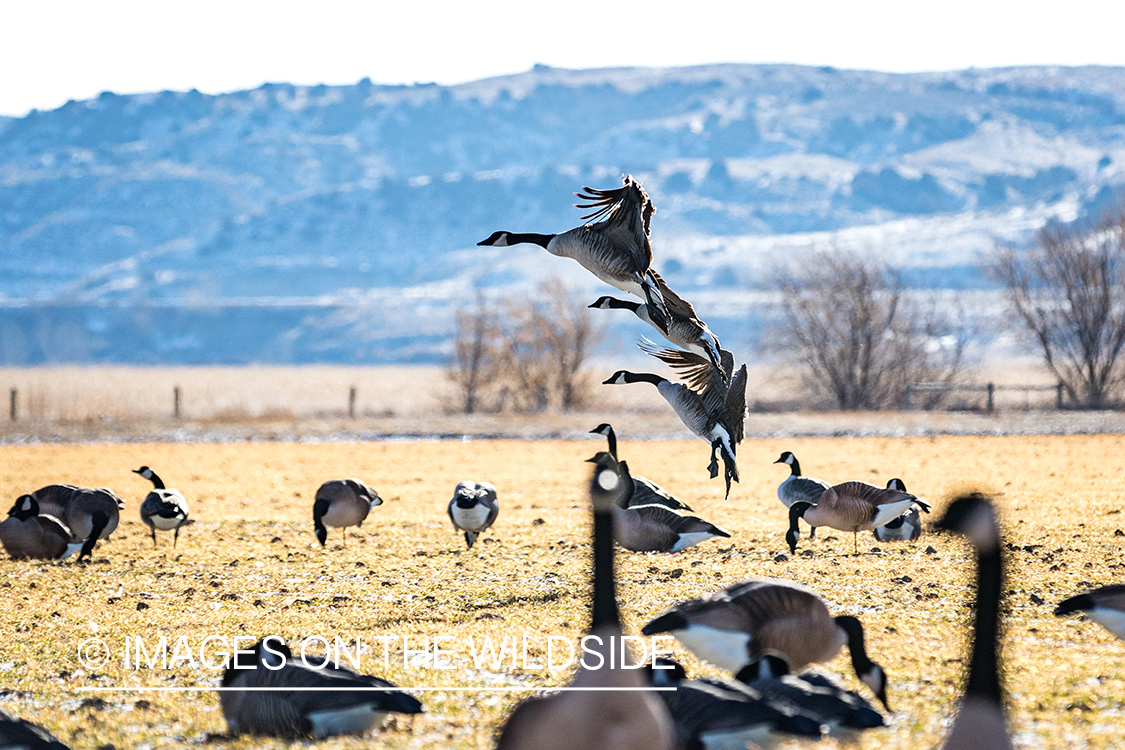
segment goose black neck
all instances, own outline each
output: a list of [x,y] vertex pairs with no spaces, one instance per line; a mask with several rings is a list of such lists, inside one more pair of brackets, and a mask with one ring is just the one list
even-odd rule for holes
[[1002,582],[1002,560],[1000,547],[997,543],[992,550],[978,553],[977,594],[975,628],[968,682],[966,688],[966,695],[986,699],[997,704],[1003,702],[998,668],[999,610]]
[[790,464],[791,468],[791,476],[800,477],[801,475],[801,471],[799,462],[794,455],[792,463]]
[[616,598],[614,572],[613,523],[612,511],[595,510],[593,521],[593,551],[594,555],[593,566],[593,604],[591,629],[602,627],[619,627],[619,614]]
[[533,244],[546,248],[550,242],[556,235],[541,234],[533,233],[510,233],[508,237],[508,244],[511,245],[526,243]]
[[663,382],[667,379],[651,373],[632,373],[630,372],[625,374],[625,382],[630,383],[646,382],[658,387]]
[[153,484],[155,489],[166,489],[165,484],[158,475],[150,470],[150,480]]
[[608,448],[609,453],[616,461],[617,457],[617,442],[615,433],[612,427],[610,427],[607,434]]
[[870,659],[865,648],[865,640],[861,622],[853,616],[842,615],[835,617],[836,624],[845,632],[853,668],[857,675],[863,675],[870,671],[874,664]]
[[810,503],[804,501],[800,501],[793,504],[789,510],[790,524],[789,531],[799,531],[798,519],[803,518],[806,511],[812,507]]

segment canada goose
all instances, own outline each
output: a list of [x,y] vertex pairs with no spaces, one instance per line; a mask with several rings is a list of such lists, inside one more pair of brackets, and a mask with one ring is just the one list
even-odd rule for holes
[[0,523],[0,542],[13,559],[64,559],[79,552],[83,545],[83,541],[74,539],[70,531],[63,523],[53,516],[39,514],[40,509],[35,497],[23,494],[15,503],[9,512],[8,518]]
[[835,677],[819,672],[807,672],[797,675],[790,674],[788,663],[784,657],[774,654],[768,654],[738,673],[734,678],[747,684],[775,706],[799,713],[814,721],[819,726],[826,726],[833,734],[838,730],[863,730],[887,725],[884,718],[863,696],[845,688]]
[[0,708],[0,750],[70,750],[67,746],[59,741],[43,728],[29,721],[18,718]]
[[964,698],[944,746],[945,750],[1009,750],[1012,746],[1005,717],[1003,692],[998,665],[998,645],[1000,629],[999,609],[1003,583],[1003,570],[1000,533],[995,511],[990,501],[982,495],[976,493],[953,500],[936,524],[936,528],[950,530],[965,536],[973,547],[977,557],[976,608],[971,658]]
[[455,493],[448,506],[448,512],[455,529],[463,532],[469,549],[473,546],[477,537],[494,523],[499,512],[496,488],[488,482],[462,481],[455,487]]
[[174,530],[174,548],[178,540],[178,533],[181,527],[192,524],[195,520],[187,518],[189,512],[186,500],[178,490],[166,488],[160,477],[147,465],[132,471],[152,482],[154,488],[143,500],[139,510],[142,521],[150,528],[154,548],[157,547],[155,530]]
[[625,489],[613,510],[614,538],[625,549],[638,552],[677,552],[716,537],[731,537],[729,532],[699,518],[682,514],[663,505],[641,505],[629,504],[635,487],[628,470],[627,461],[617,462],[617,468]]
[[717,338],[697,315],[691,304],[672,291],[658,274],[651,272],[659,288],[670,318],[666,332],[650,317],[647,305],[610,296],[602,296],[588,307],[594,309],[627,309],[661,333],[670,343],[707,359],[716,367],[721,367],[721,346]]
[[[802,501],[815,505],[824,491],[832,486],[827,482],[817,478],[802,476],[799,462],[793,453],[786,450],[775,463],[787,464],[791,469],[791,474],[779,485],[777,494],[780,501],[789,509],[796,502]],[[809,535],[810,539],[815,537],[816,526],[812,526]]]
[[90,556],[95,545],[99,539],[107,539],[117,527],[125,503],[107,488],[84,488],[71,485],[50,485],[31,493],[39,505],[40,514],[52,516],[60,520],[70,531],[75,538],[85,540],[78,557],[79,561]]
[[610,653],[624,648],[615,591],[612,511],[625,488],[613,464],[607,461],[595,466],[590,486],[593,521],[592,619],[586,646],[587,653],[569,686],[576,688],[618,688],[608,692],[572,691],[523,701],[508,718],[498,739],[497,750],[589,750],[596,748],[619,750],[669,750],[673,749],[674,729],[663,702],[645,689],[648,685],[640,670],[624,668],[619,661],[610,661]]
[[843,646],[847,644],[856,675],[886,705],[886,675],[882,668],[868,657],[865,647],[863,627],[858,619],[849,615],[831,616],[823,600],[812,590],[796,582],[781,579],[753,578],[706,596],[681,603],[650,622],[641,630],[645,636],[668,632],[699,657],[735,674],[765,655],[772,653],[783,655],[794,672],[812,663],[822,663],[833,659]]
[[770,747],[786,735],[820,739],[821,723],[785,705],[777,705],[753,688],[742,683],[709,679],[688,680],[683,667],[673,660],[661,657],[646,666],[653,687],[675,687],[675,691],[661,690],[658,694],[667,707],[675,728],[677,749],[718,750],[724,748],[743,750],[748,747]]
[[1053,613],[1060,616],[1076,612],[1081,612],[1119,638],[1125,639],[1125,584],[1110,584],[1067,599],[1060,603]]
[[746,414],[745,395],[747,380],[747,369],[745,363],[729,380],[729,387],[724,385],[722,373],[707,360],[689,352],[662,349],[659,358],[666,362],[671,360],[682,362],[689,371],[687,377],[692,386],[672,382],[655,374],[618,371],[602,384],[651,383],[675,411],[686,427],[711,445],[711,457],[708,469],[713,479],[718,474],[717,452],[723,457],[726,495],[729,499],[730,483],[740,481],[735,458],[736,448],[743,438]]
[[[691,507],[672,495],[657,484],[644,477],[634,475],[632,478],[635,485],[635,491],[629,505],[638,505],[658,504],[677,510],[692,511]],[[613,427],[607,423],[603,423],[589,432],[593,434],[599,434],[607,437],[609,454],[616,461],[618,457],[616,436]],[[600,453],[586,461],[593,463],[598,463]]]
[[640,183],[630,175],[623,178],[623,187],[605,190],[583,187],[584,193],[576,193],[577,197],[591,202],[577,206],[597,209],[582,219],[602,219],[558,234],[515,233],[498,230],[477,245],[504,247],[525,243],[538,244],[553,255],[572,258],[604,282],[645,300],[651,320],[663,332],[667,332],[669,317],[657,282],[651,270],[652,256],[649,229],[651,216],[655,209]]
[[[421,702],[404,692],[390,689],[395,685],[376,677],[359,674],[331,660],[316,668],[307,665],[303,659],[293,659],[288,645],[278,636],[263,637],[251,650],[239,650],[227,664],[221,682],[220,706],[232,733],[289,737],[319,738],[338,735],[363,735],[380,725],[388,712],[415,714],[423,712]],[[248,688],[244,692],[228,688]]]
[[[872,530],[873,535],[880,541],[915,541],[920,538],[922,526],[918,506],[912,504],[906,512],[885,525]],[[887,488],[903,492],[907,491],[905,485],[901,479],[893,478],[888,481]]]
[[369,514],[371,508],[382,504],[382,500],[377,493],[358,479],[340,479],[326,481],[317,489],[313,509],[313,518],[315,534],[322,547],[326,544],[327,536],[326,526],[338,527],[342,529],[343,542],[346,547],[346,528],[352,526],[360,526]]
[[792,554],[796,551],[799,536],[798,519],[803,518],[813,526],[826,526],[853,533],[854,550],[858,553],[857,531],[877,528],[899,517],[915,504],[929,512],[929,504],[908,493],[879,487],[860,481],[849,481],[834,486],[824,491],[816,505],[803,501],[795,502],[789,509],[790,525],[785,537]]

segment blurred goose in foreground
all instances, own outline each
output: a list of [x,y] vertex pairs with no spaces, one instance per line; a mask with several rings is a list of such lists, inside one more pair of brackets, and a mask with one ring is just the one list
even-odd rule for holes
[[[635,485],[635,491],[629,505],[639,505],[658,504],[677,510],[692,511],[692,508],[675,497],[654,482],[644,477],[634,475],[632,478]],[[603,423],[589,432],[606,436],[608,443],[608,453],[614,460],[618,460],[616,436],[613,427],[608,423]],[[600,452],[587,461],[593,463],[598,463],[602,454]]]
[[488,529],[495,521],[499,512],[496,489],[492,484],[485,482],[461,481],[455,489],[455,493],[448,506],[448,512],[455,529],[463,531],[468,549],[472,547],[480,533]]
[[81,560],[90,556],[98,540],[108,538],[118,525],[124,504],[111,490],[104,488],[84,488],[71,485],[50,485],[31,493],[39,506],[41,514],[55,517],[67,527],[75,538],[85,540],[77,559]]
[[743,750],[748,747],[769,747],[787,738],[800,737],[820,739],[822,723],[784,704],[779,705],[753,688],[738,682],[703,679],[688,680],[683,667],[672,659],[658,658],[647,666],[652,685],[659,688],[672,687],[677,689],[659,691],[658,695],[665,704],[674,723],[677,749],[701,748],[706,749],[729,748]]
[[586,187],[576,196],[590,203],[577,204],[579,208],[596,209],[582,218],[601,220],[557,234],[516,233],[498,230],[477,245],[503,247],[526,243],[540,245],[553,255],[572,258],[604,282],[645,300],[648,314],[657,328],[666,333],[669,326],[669,316],[657,282],[651,270],[652,254],[649,235],[651,216],[655,209],[643,187],[631,175],[624,177],[622,188],[603,190]]
[[[616,599],[614,571],[613,522],[612,511],[625,488],[613,464],[606,461],[595,466],[590,486],[593,520],[592,619],[589,634],[598,638],[587,640],[588,653],[570,683],[572,688],[618,688],[607,692],[583,691],[564,692],[543,698],[531,698],[520,703],[506,721],[498,740],[497,750],[592,750],[596,748],[619,750],[672,750],[675,735],[673,726],[664,704],[654,693],[644,690],[648,685],[642,670],[623,668],[619,660],[610,661],[611,653],[623,653],[625,649]],[[602,661],[596,662],[592,654],[598,654]],[[598,664],[595,669],[585,664]]]
[[29,721],[18,718],[0,708],[0,750],[70,750],[67,746],[56,739],[43,728]]
[[372,508],[382,504],[382,500],[377,493],[357,478],[329,480],[320,486],[316,493],[313,510],[314,532],[322,547],[326,545],[328,526],[341,528],[343,542],[346,546],[346,528],[353,526],[360,527]]
[[[643,343],[641,348],[673,367],[682,369],[688,385],[673,382],[652,373],[635,373],[621,369],[603,384],[651,383],[674,410],[688,429],[711,445],[711,457],[708,469],[713,479],[718,475],[717,453],[723,457],[726,495],[729,499],[731,481],[740,481],[735,457],[737,445],[743,440],[746,414],[747,369],[745,363],[730,378],[724,378],[723,371],[713,366],[707,359],[691,353],[678,350],[647,348]],[[733,368],[733,359],[729,358],[728,365]],[[729,387],[724,383],[729,379]]]
[[678,604],[646,625],[641,631],[645,635],[669,633],[697,656],[737,675],[745,668],[770,653],[783,655],[794,672],[812,663],[823,663],[832,660],[844,645],[848,646],[853,667],[858,678],[887,706],[886,676],[882,668],[867,656],[863,627],[858,618],[848,615],[832,616],[822,599],[810,589],[798,583],[782,579],[754,578],[702,597]]
[[1058,617],[1075,612],[1080,612],[1109,631],[1118,638],[1125,639],[1125,584],[1110,584],[1067,599],[1060,603],[1053,613]]
[[[918,505],[913,504],[906,512],[883,526],[873,529],[873,534],[879,541],[916,541],[920,536],[922,528]],[[887,488],[903,492],[907,491],[905,485],[901,479],[893,478],[888,481]]]
[[987,498],[976,493],[953,500],[935,528],[950,530],[965,536],[973,547],[977,557],[976,608],[971,657],[964,698],[944,746],[945,750],[1010,750],[1012,746],[1005,715],[1003,690],[998,663],[998,652],[1000,629],[1000,607],[1003,583],[1003,572],[1000,531],[993,505]]
[[803,518],[813,526],[826,526],[853,533],[854,552],[858,553],[857,531],[870,530],[889,523],[916,505],[929,513],[930,505],[909,493],[891,489],[881,488],[861,481],[848,481],[824,490],[816,506],[804,501],[795,502],[789,509],[790,525],[785,537],[791,551],[795,553],[799,536],[798,519]]
[[[791,469],[791,474],[779,485],[777,494],[780,501],[789,509],[795,502],[806,502],[812,505],[816,505],[822,493],[832,486],[827,482],[817,478],[802,476],[799,462],[794,454],[786,450],[775,463],[787,464]],[[816,527],[812,526],[809,535],[810,539],[815,536]]]
[[388,712],[413,714],[422,713],[421,703],[412,696],[394,689],[394,685],[380,678],[359,674],[330,660],[323,667],[312,668],[299,659],[294,660],[288,645],[278,636],[266,636],[249,651],[237,651],[233,660],[228,662],[221,681],[222,688],[249,688],[245,690],[223,690],[219,695],[222,712],[233,734],[250,734],[292,738],[319,738],[338,735],[364,735],[380,725]]
[[664,281],[656,272],[651,272],[660,290],[669,315],[668,327],[666,332],[654,322],[649,314],[647,305],[627,300],[621,300],[611,296],[602,296],[588,307],[595,309],[626,309],[634,313],[637,317],[657,330],[671,343],[685,350],[706,358],[716,367],[721,367],[721,346],[717,338],[697,315],[692,305],[670,289]]
[[132,471],[152,482],[154,488],[141,503],[140,514],[142,521],[149,527],[155,548],[157,544],[155,530],[174,530],[174,548],[178,540],[178,534],[181,527],[192,524],[194,520],[188,518],[188,508],[185,497],[178,490],[167,488],[161,478],[147,465]]
[[626,462],[622,461],[617,464],[617,470],[625,488],[613,509],[614,539],[625,549],[638,552],[678,552],[713,538],[730,537],[730,533],[697,517],[685,515],[663,505],[637,505],[630,502],[635,487]]
[[0,540],[6,552],[14,559],[64,559],[79,552],[83,545],[83,541],[74,539],[69,529],[57,518],[47,515],[40,515],[38,503],[32,495],[22,495],[15,503],[9,512],[8,518],[0,523]]

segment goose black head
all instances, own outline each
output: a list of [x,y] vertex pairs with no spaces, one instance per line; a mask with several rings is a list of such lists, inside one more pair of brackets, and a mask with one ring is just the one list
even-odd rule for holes
[[746,684],[750,684],[757,680],[777,678],[790,674],[790,666],[786,657],[779,654],[764,654],[764,655],[745,666],[735,674],[735,679]]
[[606,458],[611,458],[611,454],[605,451],[599,451],[593,456],[585,460],[586,462],[591,463],[597,464],[601,462]]
[[598,298],[595,302],[589,305],[588,308],[593,309],[611,309],[613,298],[609,296],[603,296]]
[[886,488],[902,492],[907,492],[906,487],[904,483],[901,479],[897,478],[892,478],[887,482]]
[[859,680],[868,686],[888,711],[890,710],[886,692],[887,680],[886,675],[882,667],[870,659],[865,649],[865,641],[862,623],[855,616],[842,615],[834,618],[837,625],[845,632],[853,668]]
[[656,687],[674,687],[680,682],[687,679],[687,674],[684,666],[672,658],[657,656],[643,667],[648,674],[650,684]]
[[935,524],[935,528],[959,533],[966,537],[978,551],[990,551],[999,545],[999,530],[995,511],[990,499],[980,493],[973,493],[957,498],[947,507],[944,514]]
[[509,245],[508,239],[511,233],[507,231],[496,231],[487,238],[477,243],[478,246],[491,246],[504,247]]
[[151,479],[152,471],[150,467],[146,466],[143,466],[138,469],[131,471],[140,475],[146,479]]
[[609,513],[618,502],[625,489],[625,484],[622,480],[617,462],[606,452],[596,464],[591,482],[590,496],[595,511]]
[[21,521],[25,521],[38,515],[39,513],[39,506],[37,501],[33,496],[25,494],[19,497],[13,505],[8,514],[10,517],[14,517]]
[[625,384],[629,382],[628,377],[631,373],[624,370],[619,370],[612,376],[603,382],[602,384]]
[[607,436],[613,432],[612,426],[608,423],[602,423],[588,432],[591,434],[598,434],[603,436]]
[[791,452],[787,451],[782,453],[778,459],[774,463],[782,463],[790,465],[796,460],[794,454]]

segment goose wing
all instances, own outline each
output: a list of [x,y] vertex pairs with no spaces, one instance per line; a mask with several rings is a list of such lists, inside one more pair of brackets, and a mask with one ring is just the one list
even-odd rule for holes
[[756,634],[768,622],[778,619],[805,619],[810,611],[819,605],[827,616],[827,608],[812,590],[798,583],[781,579],[765,578],[752,578],[717,592],[681,603],[644,626],[641,633],[648,635],[684,629],[688,623],[702,625],[717,630],[735,631]]
[[817,507],[827,507],[844,525],[857,529],[881,526],[897,517],[907,510],[911,502],[917,502],[917,498],[912,494],[896,490],[883,488],[861,481],[850,481],[833,486],[824,492]]
[[711,680],[690,680],[680,682],[674,691],[662,691],[658,694],[667,707],[675,725],[677,738],[677,747],[702,747],[700,736],[724,730],[730,731],[764,725],[777,730],[810,737],[820,737],[819,724],[796,715],[785,706],[774,706],[753,689],[738,684]]
[[764,698],[813,719],[819,724],[842,726],[852,729],[866,729],[885,725],[884,717],[861,696],[846,689],[835,680],[825,675],[813,672],[800,675],[788,675],[781,677],[753,681],[750,686],[760,692]]
[[153,490],[146,497],[141,506],[140,512],[143,518],[157,516],[169,519],[186,518],[188,512],[186,501],[180,493],[174,490]]
[[633,476],[634,486],[634,494],[629,503],[629,507],[654,504],[661,505],[677,510],[693,511],[691,507],[684,503],[651,480],[640,476]]
[[647,339],[642,338],[638,343],[638,348],[663,362],[677,372],[678,377],[682,379],[689,389],[699,395],[709,412],[716,413],[723,407],[726,394],[722,373],[717,370],[708,359],[691,352],[658,346]]
[[826,481],[814,478],[801,476],[790,476],[778,487],[778,497],[788,508],[797,502],[807,502],[812,505],[816,505],[822,494],[832,486]]
[[723,537],[729,537],[730,533],[718,527],[697,517],[683,514],[659,504],[633,506],[628,509],[652,524],[666,528],[678,536],[682,534],[704,532]]
[[748,380],[748,372],[745,362],[734,375],[726,392],[723,414],[723,421],[730,434],[733,446],[738,445],[744,437],[746,414],[746,391]]
[[581,209],[596,209],[582,218],[598,221],[589,229],[599,232],[611,240],[614,245],[630,253],[639,272],[643,273],[648,270],[653,260],[649,235],[651,217],[655,209],[645,190],[632,176],[623,177],[623,187],[607,190],[584,187],[576,196],[589,203],[575,204]]

